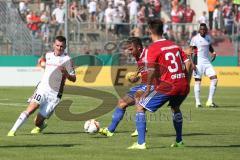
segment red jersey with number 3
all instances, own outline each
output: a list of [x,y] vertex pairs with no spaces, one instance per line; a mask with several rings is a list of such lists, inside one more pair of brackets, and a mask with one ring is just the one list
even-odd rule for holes
[[189,86],[186,69],[184,62],[188,61],[189,60],[186,55],[181,48],[171,41],[163,39],[162,39],[153,43],[148,47],[147,60],[148,68],[152,68],[154,67],[156,71],[155,74],[155,90],[164,94],[171,95],[187,95],[189,92]]

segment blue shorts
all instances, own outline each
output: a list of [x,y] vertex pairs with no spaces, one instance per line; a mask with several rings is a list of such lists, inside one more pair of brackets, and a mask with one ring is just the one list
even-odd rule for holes
[[[140,84],[138,85],[137,85],[131,88],[130,89],[127,93],[128,96],[134,99],[135,95],[135,94],[137,91],[141,91],[145,92],[146,88],[146,85],[144,84]],[[151,86],[151,91],[155,90],[154,89],[154,86]]]
[[142,98],[139,102],[139,104],[147,110],[151,112],[155,112],[156,111],[161,107],[167,102],[169,101],[169,102],[168,106],[175,107],[180,106],[184,100],[187,96],[188,95],[168,95],[160,93],[154,90],[148,95],[148,96],[143,99]]

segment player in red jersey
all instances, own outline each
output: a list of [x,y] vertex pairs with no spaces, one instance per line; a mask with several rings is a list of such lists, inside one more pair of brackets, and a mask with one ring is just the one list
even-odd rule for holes
[[[175,147],[179,147],[183,146],[182,135],[182,123],[183,121],[182,114],[179,107],[184,100],[187,96],[189,92],[189,75],[191,64],[185,53],[184,53],[182,49],[171,41],[162,38],[163,30],[163,22],[159,20],[150,20],[148,23],[150,33],[153,43],[148,47],[147,60],[148,71],[147,82],[147,88],[141,99],[137,105],[136,118],[136,126],[138,133],[138,142],[129,147],[128,149],[146,149],[145,138],[146,120],[145,111],[155,112],[159,108],[169,101],[169,107],[170,105],[172,110],[173,116],[173,121],[174,127],[176,131],[176,142],[170,146]],[[155,85],[155,90],[151,91],[149,87],[153,84],[153,80],[156,80]]]
[[[131,88],[130,89],[124,97],[120,99],[116,107],[112,117],[112,121],[110,125],[107,127],[99,129],[99,133],[109,137],[113,136],[114,133],[119,123],[122,119],[125,113],[126,108],[129,106],[133,105],[139,101],[139,99],[144,92],[146,88],[147,74],[146,66],[144,60],[145,62],[146,57],[147,49],[143,48],[142,43],[140,38],[135,37],[131,37],[127,40],[129,41],[129,45],[128,50],[130,51],[131,55],[135,57],[137,64],[138,68],[137,72],[141,74],[141,84],[139,84]],[[137,136],[137,132],[133,132],[132,136]],[[152,90],[155,88],[152,86],[150,86],[150,90]],[[136,77],[137,79],[137,75],[136,73]],[[133,80],[134,82],[134,77]]]

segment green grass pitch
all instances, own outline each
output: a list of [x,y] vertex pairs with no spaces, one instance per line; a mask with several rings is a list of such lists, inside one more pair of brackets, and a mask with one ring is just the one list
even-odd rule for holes
[[[240,88],[236,88],[218,87],[216,92],[215,101],[220,107],[216,109],[210,108],[195,109],[193,89],[182,106],[182,111],[184,115],[183,137],[185,144],[185,148],[169,148],[170,144],[174,141],[175,137],[174,130],[172,125],[170,109],[166,106],[164,106],[154,114],[147,113],[147,126],[148,130],[146,140],[149,149],[141,151],[127,150],[126,148],[136,141],[136,138],[130,137],[131,132],[134,131],[135,125],[134,119],[135,113],[134,107],[128,108],[127,113],[118,127],[116,133],[113,137],[107,138],[97,134],[90,135],[83,132],[83,121],[63,121],[54,114],[48,121],[48,127],[44,130],[43,134],[37,135],[31,135],[29,131],[34,127],[33,122],[34,116],[31,116],[28,120],[19,130],[16,137],[7,137],[6,135],[19,115],[26,107],[26,100],[32,93],[35,88],[29,87],[1,87],[0,90],[0,159],[3,160],[17,159],[22,160],[50,160],[54,159],[61,160],[74,160],[78,159],[95,160],[110,160],[114,159],[125,160],[145,160],[149,159],[182,160],[218,160],[222,159],[227,160],[238,160],[240,156]],[[83,96],[65,94],[62,100],[73,100],[70,110],[71,112],[77,114],[89,111],[97,107],[102,101],[98,99],[90,98]],[[107,126],[111,119],[112,111],[97,118],[102,126]],[[208,92],[208,88],[202,88],[202,103],[205,104]],[[101,91],[117,94],[111,88],[101,88]],[[116,103],[111,98],[107,98],[111,105]],[[125,92],[128,88],[120,88],[120,92]]]

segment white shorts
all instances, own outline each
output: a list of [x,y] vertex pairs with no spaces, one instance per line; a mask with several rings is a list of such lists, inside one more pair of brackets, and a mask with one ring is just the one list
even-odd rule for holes
[[208,77],[215,76],[216,74],[215,70],[214,70],[212,65],[209,63],[210,64],[206,64],[196,65],[197,70],[195,71],[193,71],[193,77],[195,78],[199,78],[200,80],[203,75],[204,75]]
[[39,104],[40,105],[39,108],[39,112],[43,117],[48,118],[53,112],[56,107],[60,101],[60,97],[59,99],[56,94],[51,93],[44,91],[40,89],[37,89],[34,93],[33,98],[32,96],[31,102],[34,102]]

